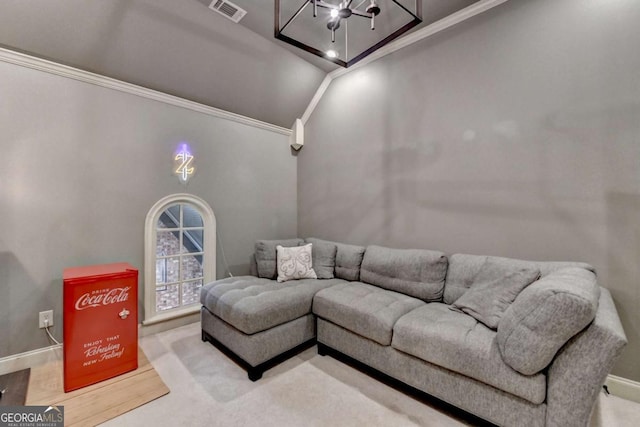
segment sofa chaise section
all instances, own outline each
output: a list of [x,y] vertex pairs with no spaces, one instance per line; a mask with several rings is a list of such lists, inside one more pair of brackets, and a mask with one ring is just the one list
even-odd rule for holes
[[247,370],[250,379],[254,381],[260,378],[263,372],[276,362],[281,355],[313,343],[316,335],[314,317],[311,313],[313,297],[320,290],[345,281],[338,279],[319,280],[310,279],[280,283],[273,280],[251,276],[243,276],[223,279],[205,285],[201,292],[201,303],[202,339],[230,351]]
[[224,279],[205,285],[201,297],[202,304],[213,314],[248,335],[263,331],[311,313],[313,297],[318,291],[345,281],[338,279],[324,280],[306,279],[281,283],[271,280],[247,276],[241,276]]
[[[311,238],[305,240],[296,238],[280,240],[258,240],[255,244],[255,250],[250,259],[250,276],[224,278],[205,285],[201,291],[201,304],[202,340],[211,342],[246,369],[251,380],[257,381],[267,369],[316,341],[316,317],[312,313],[312,304],[315,294],[324,289],[358,279],[365,248],[360,246],[337,243]],[[313,245],[312,256],[318,279],[307,279],[277,282],[277,246],[294,247],[309,244]]]

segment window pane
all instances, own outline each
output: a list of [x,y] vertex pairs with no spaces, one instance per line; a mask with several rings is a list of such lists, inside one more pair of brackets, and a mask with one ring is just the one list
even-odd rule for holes
[[203,271],[202,267],[203,257],[202,255],[188,255],[182,257],[182,279],[180,280],[185,280],[199,278],[203,276]]
[[198,212],[191,206],[187,204],[183,205],[183,227],[203,227],[203,222],[202,218]]
[[171,258],[156,259],[156,284],[161,284],[175,282],[179,281],[179,257],[175,257]]
[[180,303],[179,298],[179,285],[171,285],[159,287],[156,290],[156,310],[159,311],[167,310],[173,308],[179,307]]
[[183,305],[187,305],[196,303],[200,301],[200,290],[202,286],[202,280],[198,280],[191,282],[183,283],[182,290],[182,301]]
[[187,230],[183,232],[183,242],[182,253],[186,253],[203,252],[203,230]]
[[169,231],[157,231],[156,250],[156,255],[161,256],[176,255],[180,253],[180,242],[178,237],[180,232],[176,231],[175,232]]
[[180,224],[180,216],[179,205],[174,205],[165,210],[160,216],[157,223],[157,228],[179,228]]

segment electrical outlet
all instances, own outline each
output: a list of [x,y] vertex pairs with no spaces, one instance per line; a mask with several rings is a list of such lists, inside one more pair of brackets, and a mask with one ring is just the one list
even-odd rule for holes
[[[53,326],[53,310],[46,310],[48,311],[43,311],[39,313],[39,328],[43,329],[44,328],[48,326],[50,327]],[[45,321],[49,321],[48,322],[45,326]]]

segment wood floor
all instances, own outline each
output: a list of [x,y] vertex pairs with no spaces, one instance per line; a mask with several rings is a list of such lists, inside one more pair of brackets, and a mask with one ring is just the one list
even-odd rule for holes
[[26,402],[27,405],[41,405],[64,406],[65,426],[93,426],[118,416],[166,394],[169,390],[148,360],[143,351],[139,348],[139,369],[84,388],[67,393],[63,392],[62,361],[53,362],[37,367],[32,368]]

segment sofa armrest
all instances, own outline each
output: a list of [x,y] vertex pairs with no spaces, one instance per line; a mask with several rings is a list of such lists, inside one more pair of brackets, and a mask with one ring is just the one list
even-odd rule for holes
[[548,370],[547,389],[547,426],[585,426],[589,424],[592,409],[606,378],[627,342],[626,337],[610,293],[602,287],[598,309],[594,321],[586,328],[570,340],[558,353]]

